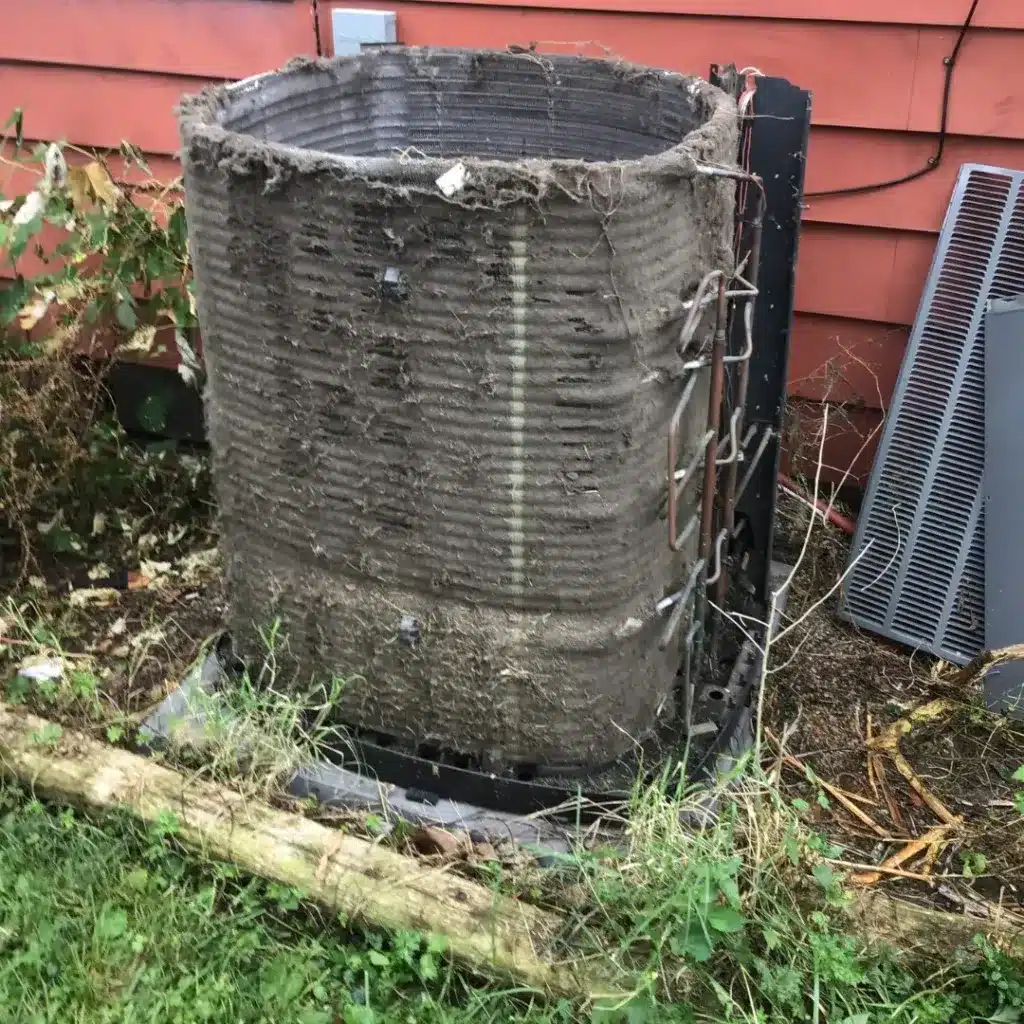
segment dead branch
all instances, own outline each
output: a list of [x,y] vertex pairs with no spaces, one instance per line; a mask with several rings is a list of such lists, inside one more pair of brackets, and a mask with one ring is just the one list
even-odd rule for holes
[[920,706],[890,726],[886,730],[869,742],[869,750],[880,751],[887,753],[900,773],[914,790],[940,820],[951,826],[959,824],[963,819],[949,811],[940,800],[929,791],[902,753],[899,746],[900,739],[911,731],[915,724],[936,719],[954,710],[949,700],[939,699]]
[[986,651],[981,653],[970,663],[961,669],[948,681],[948,685],[953,688],[967,688],[984,678],[993,667],[1016,660],[1024,659],[1024,645],[1015,645],[995,651]]
[[950,826],[961,824],[962,818],[950,812],[940,800],[926,788],[923,782],[914,771],[900,750],[896,749],[888,752],[890,757],[897,768],[912,788],[940,820]]
[[883,890],[855,891],[848,912],[862,934],[879,944],[884,944],[930,960],[946,961],[959,949],[970,947],[975,936],[981,934],[1011,955],[1024,957],[1024,933],[1019,924],[993,919],[980,919],[919,906],[894,898]]
[[868,864],[837,859],[829,859],[828,864],[857,872],[858,874],[850,875],[848,879],[856,885],[866,885],[871,883],[862,882],[858,879],[884,875],[903,878],[912,880],[930,882],[934,881],[934,877],[930,875],[896,867],[884,867],[880,865],[874,868]]
[[[906,874],[899,870],[901,865],[911,860],[934,844],[948,841],[948,832],[952,829],[952,824],[944,824],[934,828],[921,837],[909,843],[881,864],[867,871],[851,876],[850,880],[854,885],[867,886],[877,884],[885,874]],[[919,876],[927,880],[929,876]]]
[[866,743],[868,750],[866,761],[867,775],[868,782],[874,794],[877,802],[879,798],[879,788],[876,775],[874,763],[871,751],[872,733],[872,716],[869,708],[866,713]]

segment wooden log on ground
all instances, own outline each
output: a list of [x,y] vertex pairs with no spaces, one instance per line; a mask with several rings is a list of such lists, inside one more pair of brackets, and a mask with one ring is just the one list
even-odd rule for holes
[[54,800],[105,808],[123,807],[148,823],[171,811],[179,823],[178,839],[209,857],[230,861],[251,873],[289,885],[342,915],[388,931],[411,930],[446,936],[448,955],[464,966],[487,975],[497,974],[539,992],[580,996],[616,995],[615,987],[597,980],[595,972],[557,963],[550,950],[565,922],[561,917],[501,895],[447,871],[254,800],[224,786],[192,778],[140,756],[103,744],[79,733],[64,731],[56,745],[42,741],[58,732],[47,720],[0,705],[0,774]]
[[985,919],[941,911],[900,900],[880,890],[862,890],[853,893],[849,913],[860,936],[879,945],[887,945],[905,953],[917,953],[930,959],[947,960],[961,949],[970,949],[975,935],[983,935],[1011,956],[1024,957],[1024,931],[1014,920]]

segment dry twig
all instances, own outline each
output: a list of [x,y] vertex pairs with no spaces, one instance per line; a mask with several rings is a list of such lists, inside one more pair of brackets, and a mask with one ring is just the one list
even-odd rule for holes
[[[780,759],[787,765],[803,773],[812,783],[820,786],[843,806],[852,815],[878,835],[883,837],[888,833],[853,801],[858,800],[872,806],[872,801],[858,795],[849,793],[822,779],[818,776],[798,758],[792,755],[783,753],[780,745]],[[770,730],[766,730],[767,735],[778,744],[778,740]]]
[[[939,844],[948,841],[948,833],[953,827],[949,824],[943,824],[931,830],[921,837],[911,842],[876,867],[872,868],[866,865],[848,865],[867,870],[851,876],[850,880],[854,885],[867,886],[877,884],[885,874],[895,874],[910,878],[905,872],[899,870],[901,866],[914,858],[934,844]],[[919,878],[928,880],[933,876],[920,874]]]
[[859,872],[850,876],[849,880],[853,885],[866,886],[875,883],[864,880],[870,878],[879,880],[883,874],[888,876],[905,878],[910,880],[931,882],[935,881],[935,876],[918,872],[905,870],[898,867],[886,867],[880,864],[876,867],[866,864],[842,860],[832,859],[828,864],[847,869],[853,869]]

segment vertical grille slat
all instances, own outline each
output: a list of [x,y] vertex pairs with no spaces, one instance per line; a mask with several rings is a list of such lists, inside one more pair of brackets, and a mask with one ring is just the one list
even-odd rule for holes
[[1024,293],[1024,172],[970,164],[962,167],[947,214],[906,353],[854,539],[840,607],[841,616],[865,629],[964,665],[984,648],[984,517],[981,500],[985,460],[985,311],[990,300]]

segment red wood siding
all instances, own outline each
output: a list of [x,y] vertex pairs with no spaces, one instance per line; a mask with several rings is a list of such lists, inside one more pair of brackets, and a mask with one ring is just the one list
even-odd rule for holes
[[[785,77],[813,92],[813,125],[807,171],[807,192],[881,182],[921,168],[935,151],[947,57],[970,7],[968,0],[660,0],[371,0],[360,5],[398,10],[400,40],[408,44],[497,45],[538,43],[540,47],[614,56],[705,75],[710,63],[732,61]],[[862,478],[870,466],[882,410],[888,405],[954,182],[962,162],[978,162],[1024,168],[1024,77],[1018,72],[1024,47],[1024,4],[1018,0],[983,0],[961,51],[954,80],[945,157],[939,170],[915,182],[872,194],[807,199],[797,282],[797,312],[792,341],[790,389],[806,431],[822,420],[814,402],[856,403],[856,411],[829,416],[836,437],[826,461],[844,470],[860,447],[856,430],[874,438],[856,460],[856,474]],[[325,29],[332,6],[347,6],[342,0],[321,0]]]
[[[934,150],[946,58],[971,0],[597,0],[318,0],[322,35],[329,45],[331,9],[339,5],[397,10],[400,41],[411,44],[490,46],[536,42],[543,48],[613,55],[705,75],[711,62],[734,61],[787,77],[814,92],[814,124],[808,161],[808,192],[892,179],[922,166]],[[1019,0],[982,0],[956,70],[944,164],[920,181],[873,194],[807,199],[798,276],[790,390],[808,423],[816,401],[858,402],[857,424],[873,426],[889,400],[954,180],[963,161],[1024,167],[1024,77],[1018,71],[1024,47],[1024,4]],[[25,107],[25,133],[36,140],[63,137],[82,146],[111,147],[128,138],[154,156],[154,171],[171,177],[178,142],[173,109],[180,96],[213,81],[242,77],[316,50],[311,0],[6,0],[0,43],[0,92],[4,105]],[[852,450],[850,434],[838,440],[835,461]],[[0,168],[0,190],[23,188]],[[870,463],[861,455],[858,472]]]
[[104,148],[128,139],[149,153],[168,156],[176,153],[178,141],[174,109],[181,96],[213,82],[239,78],[275,67],[298,55],[316,54],[312,0],[88,0],[6,0],[0,37],[0,94],[4,106],[24,108],[26,136],[33,139],[64,138],[81,146]]

